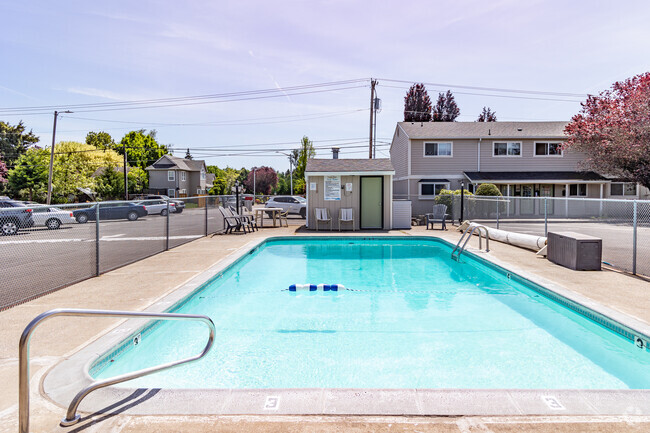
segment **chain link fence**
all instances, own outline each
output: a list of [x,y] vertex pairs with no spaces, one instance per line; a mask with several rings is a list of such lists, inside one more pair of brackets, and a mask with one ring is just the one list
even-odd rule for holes
[[460,195],[454,196],[439,196],[433,200],[421,200],[417,197],[412,197],[412,215],[416,216],[431,212],[434,204],[443,203],[448,206],[449,219],[457,223],[462,219],[468,220],[503,230],[540,236],[547,236],[548,232],[575,232],[596,237],[602,239],[603,251],[603,263],[636,274],[650,276],[650,200],[628,200],[551,197],[501,197],[465,196],[462,205]]

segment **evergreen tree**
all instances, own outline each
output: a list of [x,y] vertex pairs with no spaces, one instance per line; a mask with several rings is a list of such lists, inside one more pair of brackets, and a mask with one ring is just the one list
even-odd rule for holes
[[439,93],[437,101],[432,113],[434,122],[449,122],[454,121],[460,115],[460,111],[455,101],[453,94],[449,90],[445,93]]
[[492,110],[488,107],[484,106],[482,111],[479,116],[477,120],[479,122],[495,122],[497,121],[496,112],[490,111]]
[[14,195],[31,201],[37,198],[44,198],[47,191],[49,160],[49,152],[44,149],[32,148],[27,151],[17,160],[15,168],[9,172],[8,181],[8,188],[12,191]]
[[404,122],[427,122],[431,121],[431,113],[432,107],[430,98],[423,84],[413,84],[410,88],[405,97],[404,114]]
[[188,147],[185,155],[185,159],[187,159],[192,160],[193,158],[190,152],[190,150]]
[[6,122],[0,121],[0,156],[9,167],[14,166],[19,157],[25,153],[29,147],[39,141],[39,137],[35,136],[31,130],[27,133],[25,133],[25,127],[21,120],[15,127]]

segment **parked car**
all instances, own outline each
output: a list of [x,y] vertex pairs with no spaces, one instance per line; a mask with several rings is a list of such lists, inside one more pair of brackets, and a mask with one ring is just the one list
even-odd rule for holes
[[51,230],[58,229],[63,224],[75,223],[75,219],[72,211],[61,210],[60,208],[44,206],[39,206],[37,207],[32,207],[32,216],[35,226],[44,226]]
[[185,203],[181,200],[173,199],[166,195],[145,195],[144,198],[145,199],[149,200],[150,199],[169,200],[170,202],[175,204],[175,212],[177,213],[181,213],[185,207]]
[[[120,203],[112,203],[99,203],[99,216],[100,220],[121,219],[127,219],[131,221],[135,221],[140,217],[146,216],[148,213],[144,206],[128,202]],[[97,204],[96,204],[88,208],[80,209],[73,211],[74,217],[78,223],[85,223],[91,220],[95,220],[96,214],[96,208]]]
[[[135,202],[135,204],[139,205],[143,205],[147,211],[149,215],[158,214],[162,216],[167,216],[167,202],[162,200],[152,200],[148,201]],[[176,203],[169,201],[169,213],[176,213]]]
[[305,198],[298,196],[273,196],[266,202],[265,207],[271,207],[282,208],[285,212],[287,211],[291,214],[295,214],[300,215],[303,219],[306,218],[306,211],[307,203]]
[[4,197],[0,199],[0,235],[12,235],[17,233],[19,229],[32,227],[34,223],[32,216],[32,209],[28,208],[23,203]]

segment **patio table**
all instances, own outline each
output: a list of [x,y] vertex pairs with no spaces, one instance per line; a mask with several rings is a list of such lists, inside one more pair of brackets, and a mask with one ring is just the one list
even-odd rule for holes
[[271,212],[273,221],[273,227],[277,227],[276,222],[279,218],[279,214],[284,210],[283,208],[269,207],[259,208],[255,209],[255,214],[256,220],[260,220],[260,227],[264,227],[264,216],[267,212]]

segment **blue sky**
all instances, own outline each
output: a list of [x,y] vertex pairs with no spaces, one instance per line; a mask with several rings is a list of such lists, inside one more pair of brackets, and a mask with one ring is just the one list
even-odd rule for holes
[[[459,120],[474,121],[484,105],[496,111],[499,120],[567,120],[579,110],[580,97],[523,94],[452,87],[465,86],[578,94],[597,93],[616,81],[650,70],[650,1],[551,1],[360,2],[348,1],[122,1],[96,2],[86,1],[45,1],[2,2],[3,30],[0,35],[0,119],[14,124],[21,120],[50,145],[53,113],[13,115],[2,114],[1,108],[140,100],[268,89],[373,77],[380,79],[377,90],[383,106],[376,125],[380,145],[390,141],[396,122],[402,120],[403,98],[409,85],[384,79],[444,84],[426,86],[433,100],[439,91],[453,90],[462,114]],[[157,129],[159,142],[171,145],[179,156],[187,149],[210,164],[236,167],[266,165],[287,170],[287,158],[277,152],[295,148],[304,134],[314,141],[320,157],[330,157],[329,146],[341,144],[341,157],[367,157],[366,145],[368,134],[369,81],[352,85],[338,86],[341,90],[264,99],[147,109],[74,113],[60,117],[56,140],[84,140],[87,131],[107,131],[118,141],[129,129]],[[388,145],[383,145],[377,156],[388,156]],[[259,148],[261,154],[232,155]]]

